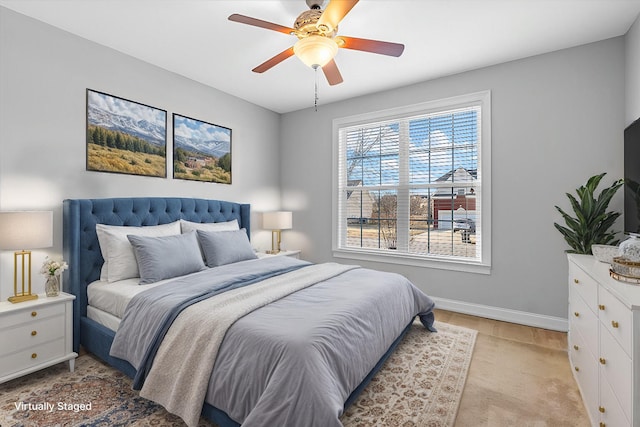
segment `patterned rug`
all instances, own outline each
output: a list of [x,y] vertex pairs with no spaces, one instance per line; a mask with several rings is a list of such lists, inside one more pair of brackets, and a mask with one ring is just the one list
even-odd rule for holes
[[[436,427],[453,426],[470,363],[477,331],[437,322],[438,333],[429,333],[417,321],[393,354],[355,402],[340,417],[345,427],[387,426],[410,427]],[[131,388],[131,379],[89,355],[85,354],[77,359],[75,373],[69,373],[66,363],[55,366],[0,385],[0,427],[106,426],[185,426],[181,419],[168,413],[160,406],[138,396]],[[201,418],[200,427],[215,425]]]

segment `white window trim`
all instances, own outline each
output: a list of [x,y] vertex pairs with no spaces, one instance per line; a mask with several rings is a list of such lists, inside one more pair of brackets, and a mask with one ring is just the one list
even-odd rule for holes
[[[334,257],[376,262],[398,264],[485,274],[490,274],[491,266],[491,145],[491,92],[487,90],[479,92],[385,110],[338,118],[333,120],[332,207],[332,249]],[[478,161],[482,169],[482,190],[480,196],[480,200],[482,212],[480,226],[482,230],[483,247],[481,261],[469,260],[444,256],[427,258],[410,254],[382,253],[364,248],[339,248],[339,234],[338,201],[339,130],[343,127],[403,117],[415,113],[424,113],[437,112],[448,108],[470,106],[481,105],[481,141]]]

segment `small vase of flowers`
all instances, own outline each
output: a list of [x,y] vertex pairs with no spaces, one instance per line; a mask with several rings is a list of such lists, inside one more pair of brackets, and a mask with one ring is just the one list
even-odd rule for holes
[[47,257],[44,262],[40,271],[40,273],[44,275],[46,279],[45,290],[47,297],[51,297],[58,296],[60,291],[60,274],[69,267],[64,260],[59,261],[55,261]]

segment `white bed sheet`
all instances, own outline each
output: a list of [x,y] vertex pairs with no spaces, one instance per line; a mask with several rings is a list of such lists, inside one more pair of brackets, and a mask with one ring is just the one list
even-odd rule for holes
[[96,281],[88,285],[87,292],[88,302],[88,306],[93,307],[121,319],[130,300],[139,293],[167,282],[169,279],[145,285],[138,285],[140,278],[132,278],[124,280],[110,283],[106,281]]
[[103,311],[91,306],[87,306],[87,317],[92,320],[110,329],[115,332],[118,328],[121,321],[121,319],[109,313]]

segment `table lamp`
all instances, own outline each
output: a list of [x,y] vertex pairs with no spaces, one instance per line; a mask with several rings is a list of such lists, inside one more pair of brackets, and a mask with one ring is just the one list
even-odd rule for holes
[[263,213],[263,228],[272,230],[272,250],[266,252],[270,254],[276,254],[280,252],[281,236],[281,230],[290,229],[292,228],[292,212],[288,211],[277,211],[273,212],[267,212]]
[[[9,211],[0,213],[0,249],[8,249],[15,250],[14,255],[14,296],[7,298],[10,302],[14,303],[37,299],[37,294],[32,294],[31,277],[31,249],[47,248],[53,246],[53,213],[49,211]],[[21,265],[21,288],[18,287],[19,265]]]

